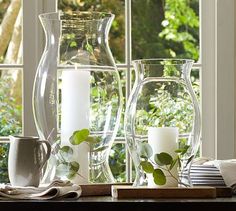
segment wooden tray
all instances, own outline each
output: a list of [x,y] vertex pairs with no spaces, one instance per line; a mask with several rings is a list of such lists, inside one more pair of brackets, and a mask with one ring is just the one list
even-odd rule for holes
[[[131,183],[111,183],[109,184],[92,184],[80,185],[82,189],[82,193],[81,196],[112,196],[116,198],[173,198],[171,197],[178,198],[192,198],[199,198],[203,197],[204,198],[208,197],[212,198],[219,197],[232,197],[232,189],[229,187],[213,187],[203,186],[199,187],[197,186],[190,188],[165,188],[153,189],[145,187],[133,187]],[[206,197],[203,196],[206,194]]]
[[220,198],[221,197],[232,197],[233,195],[233,191],[231,187],[216,187],[216,197]]
[[124,185],[132,185],[132,183],[111,183],[107,184],[92,184],[80,185],[82,189],[82,193],[81,196],[111,196],[111,189],[112,185],[117,185],[115,186]]
[[115,198],[121,199],[128,198],[207,198],[226,197],[230,197],[232,196],[232,192],[231,188],[224,187],[220,188],[205,186],[190,187],[186,188],[185,187],[161,188],[136,187],[134,187],[130,185],[112,185],[112,197]]

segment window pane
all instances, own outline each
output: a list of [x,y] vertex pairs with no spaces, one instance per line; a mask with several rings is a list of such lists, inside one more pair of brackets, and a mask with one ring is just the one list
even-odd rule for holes
[[132,0],[132,59],[149,58],[159,57],[160,58],[169,57],[186,58],[190,58],[197,61],[199,57],[199,0],[184,0],[180,1],[174,0],[165,0],[161,1],[151,0],[147,1],[139,0]]
[[125,19],[124,10],[125,0],[96,0],[98,1],[84,0],[75,1],[67,0],[58,0],[58,5],[59,9],[65,12],[76,11],[95,11],[110,12],[114,14],[115,14],[115,18],[112,24],[111,29],[109,35],[109,44],[115,60],[118,63],[124,63],[125,59]]
[[0,70],[0,136],[7,136],[11,134],[20,134],[22,129],[21,130],[22,122],[22,71],[20,70],[10,69],[12,70]]
[[17,0],[4,0],[0,1],[0,36],[0,63],[11,64],[21,64],[22,62],[22,18],[21,1]]

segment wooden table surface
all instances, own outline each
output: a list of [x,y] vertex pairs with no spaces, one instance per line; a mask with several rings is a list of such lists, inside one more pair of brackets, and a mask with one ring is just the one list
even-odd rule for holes
[[153,211],[155,210],[160,211],[160,209],[167,210],[187,210],[189,211],[196,210],[200,211],[205,210],[219,210],[219,209],[224,211],[229,210],[236,210],[236,196],[231,197],[227,198],[203,199],[116,199],[109,196],[98,196],[94,197],[81,197],[77,200],[52,200],[44,201],[32,200],[28,200],[0,201],[0,210],[8,211],[9,210],[18,210],[25,211],[29,210],[34,211],[41,210],[43,211],[48,210],[52,211],[55,210],[59,211],[60,210],[81,211],[100,210],[109,211],[107,210],[134,211],[142,211],[146,210]]

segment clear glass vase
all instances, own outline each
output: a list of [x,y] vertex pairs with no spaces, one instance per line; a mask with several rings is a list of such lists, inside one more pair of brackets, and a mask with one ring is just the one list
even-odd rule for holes
[[[153,170],[149,165],[151,163],[154,168],[161,168],[166,177],[166,186],[177,186],[182,185],[191,186],[191,182],[189,172],[192,161],[198,151],[200,140],[200,123],[201,125],[199,105],[190,80],[190,74],[193,61],[184,59],[152,59],[144,59],[133,61],[136,78],[126,109],[125,118],[125,136],[130,154],[134,163],[136,173],[136,177],[134,182],[134,186],[157,185],[160,183],[154,181]],[[170,161],[165,157],[159,157],[162,152],[167,153],[172,156],[172,161],[181,161],[175,163],[174,167],[170,167]],[[164,167],[171,169],[172,177]],[[161,158],[163,163],[159,162]],[[155,157],[155,153],[159,155]],[[162,164],[166,162],[166,166]]]
[[[43,177],[42,182],[49,182],[55,178],[68,179],[80,184],[93,182],[100,183],[106,183],[115,182],[108,164],[109,153],[113,142],[117,132],[121,115],[122,99],[121,85],[119,75],[111,52],[108,43],[108,36],[111,24],[114,18],[113,14],[93,12],[75,12],[71,14],[61,13],[52,13],[42,14],[39,16],[46,36],[46,44],[45,49],[38,66],[34,84],[33,97],[33,108],[36,126],[41,139],[47,139],[52,145],[52,153]],[[81,143],[79,142],[72,143],[71,138],[75,132],[83,129],[90,130],[89,138],[95,140],[94,142],[87,142],[88,138]],[[77,141],[81,141],[81,134],[76,136]]]

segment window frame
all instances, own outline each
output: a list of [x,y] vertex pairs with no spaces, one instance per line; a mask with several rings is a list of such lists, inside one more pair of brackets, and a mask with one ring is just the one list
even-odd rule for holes
[[37,67],[44,49],[44,34],[42,26],[39,19],[39,14],[49,12],[55,11],[57,7],[56,0],[22,0],[23,11],[23,69],[23,96],[23,104],[22,127],[23,135],[37,135],[37,133],[34,121],[32,106],[32,94],[34,79],[37,69]]
[[[232,0],[227,0],[223,1],[217,0],[199,0],[200,4],[200,57],[199,62],[193,65],[200,69],[201,86],[201,94],[202,98],[201,102],[202,120],[202,156],[218,159],[226,159],[236,157],[235,129],[236,125],[234,124],[235,116],[235,84],[234,86],[235,77],[234,73],[236,60],[234,51],[235,45],[235,30],[234,21],[236,20],[234,13],[236,10],[236,3]],[[57,5],[57,0],[22,0],[23,8],[23,39],[27,41],[23,43],[23,65],[14,65],[0,64],[0,68],[23,68],[23,112],[22,117],[23,131],[23,135],[36,135],[37,133],[34,125],[34,121],[32,109],[32,89],[37,66],[42,54],[44,47],[44,34],[38,16],[41,13],[56,11]],[[125,64],[117,64],[118,71],[126,69],[126,100],[131,92],[131,76],[132,62],[131,51],[132,47],[131,26],[131,0],[125,0],[125,34],[126,38],[125,45]],[[127,161],[127,181],[131,181],[131,165],[132,161],[126,148]],[[125,139],[121,137],[116,140],[121,143],[125,143]],[[0,137],[0,140],[7,140],[7,137]]]
[[235,4],[234,0],[228,0],[224,1],[216,0],[201,0],[200,5],[201,21],[201,30],[200,34],[201,38],[201,47],[200,60],[202,64],[201,79],[201,87],[202,101],[201,105],[202,113],[202,156],[218,159],[231,159],[236,156],[236,146],[234,130],[235,126],[234,119],[235,121],[235,105],[234,101],[235,97],[234,85],[235,79],[234,73],[235,69],[235,55],[234,51],[235,43],[235,27],[234,23],[235,19]]

